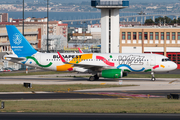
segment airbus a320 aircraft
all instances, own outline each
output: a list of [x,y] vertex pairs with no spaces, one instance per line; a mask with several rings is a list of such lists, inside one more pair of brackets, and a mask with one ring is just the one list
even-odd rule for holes
[[98,80],[100,76],[101,77],[106,78],[121,78],[128,75],[126,74],[129,72],[151,72],[152,76],[152,81],[155,81],[154,72],[162,72],[169,71],[173,70],[177,68],[177,64],[171,61],[166,57],[161,55],[151,54],[116,54],[110,53],[106,54],[96,53],[64,53],[60,54],[59,52],[57,53],[41,53],[35,50],[15,26],[9,25],[7,26],[6,26],[11,46],[12,50],[13,50],[14,54],[4,56],[3,59],[24,65],[35,67],[37,67],[43,69],[58,71],[71,71],[91,73],[94,76],[92,76],[88,79],[92,81],[94,80]]

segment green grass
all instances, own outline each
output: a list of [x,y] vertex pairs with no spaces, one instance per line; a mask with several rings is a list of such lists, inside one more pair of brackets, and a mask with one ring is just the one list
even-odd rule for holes
[[5,72],[1,72],[0,75],[1,76],[22,76],[35,75],[41,75],[54,74],[63,74],[68,72],[63,72],[49,71],[35,72],[29,72],[27,75],[24,70],[24,72],[21,71],[20,73],[16,72],[18,73]]
[[[91,74],[87,75],[78,75],[78,74],[74,76],[71,76],[70,73],[74,73],[72,72],[65,72],[49,71],[42,71],[38,72],[40,71],[37,72],[33,71],[32,73],[30,70],[28,74],[25,73],[25,71],[21,71],[20,73],[16,72],[18,73],[4,72],[0,72],[0,76],[22,76],[37,75],[43,75],[41,76],[45,75],[50,74],[48,75],[53,74],[51,75],[56,74],[66,74],[66,76],[56,76],[54,77],[78,77],[82,78],[83,77],[87,77],[91,76]],[[155,77],[158,78],[180,78],[180,74],[155,74]],[[129,75],[125,78],[151,78],[151,74],[150,73],[148,74],[127,74]],[[67,76],[67,73],[69,73],[69,75]]]
[[64,85],[32,85],[32,88],[26,88],[22,85],[2,85],[1,83],[0,88],[0,92],[24,92],[39,91],[46,91],[53,92],[64,91],[68,91],[68,88],[70,88],[70,91],[79,90],[87,89],[102,88],[117,87],[133,86],[135,85],[98,85],[84,84],[80,84]]
[[[180,78],[180,74],[155,74],[155,77],[158,78]],[[127,74],[129,75],[125,78],[151,78],[152,77],[150,73],[148,74]]]
[[[83,78],[81,77],[85,77],[89,78],[88,77],[92,75],[88,74],[90,75],[83,75],[85,76],[81,75],[78,75],[78,74],[74,76],[69,75],[70,76],[67,76],[67,74],[65,73],[69,73],[69,74],[73,72],[63,72],[50,71],[34,72],[30,72],[27,74],[24,72],[26,71],[19,73],[3,72],[0,73],[0,76],[23,76],[36,75],[40,75],[44,76],[42,75],[53,74],[51,75],[56,74],[66,74],[66,76],[55,76],[56,77],[78,77]],[[155,74],[155,77],[158,78],[180,78],[180,74]],[[128,74],[128,76],[124,78],[151,78],[151,74],[150,73],[148,74]]]
[[[151,78],[152,77],[150,73],[148,74],[128,74],[128,76],[122,78]],[[180,78],[180,74],[155,74],[155,77],[158,78]],[[63,76],[65,77],[80,77],[78,78],[84,77],[88,77],[92,75],[86,76],[78,76],[78,74],[75,76]],[[62,76],[58,76],[61,77],[62,77]]]
[[68,113],[180,113],[180,101],[178,100],[170,100],[163,98],[165,99],[138,99],[122,100],[118,99],[108,100],[58,100],[34,101],[5,101],[5,109],[0,109],[0,112],[45,112],[49,113],[50,112],[57,113],[55,112]]

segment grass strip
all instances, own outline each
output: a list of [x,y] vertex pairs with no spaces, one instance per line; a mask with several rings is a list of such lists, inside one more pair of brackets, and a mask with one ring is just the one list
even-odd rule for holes
[[107,100],[62,100],[32,101],[5,101],[5,109],[0,109],[0,112],[43,112],[47,113],[51,112],[56,113],[103,113],[180,113],[180,101],[178,100],[170,100],[163,98],[159,99],[135,99],[123,100],[117,99]]
[[[158,78],[180,78],[180,74],[155,74],[155,77]],[[125,78],[151,78],[152,77],[151,74],[127,74],[129,75]]]
[[[65,76],[54,76],[57,77],[74,77],[78,78],[77,77],[81,78],[84,77],[82,78],[87,77],[87,78],[92,75],[78,75],[78,74],[74,76],[75,75],[71,76],[70,74],[74,72],[64,72],[50,71],[44,71],[38,72],[32,71],[34,72],[30,72],[27,74],[26,75],[25,70],[22,74],[22,72],[20,73],[16,72],[18,73],[4,72],[0,72],[0,76],[22,76],[37,75],[43,75],[41,76],[45,75],[50,74],[48,75],[53,74],[51,75],[56,74],[66,74]],[[155,74],[155,77],[158,78],[180,78],[180,74],[161,74],[157,73],[159,74]],[[128,76],[124,78],[150,78],[152,77],[150,73],[148,74],[128,74]],[[69,73],[69,75],[67,75],[67,73]]]
[[28,73],[27,75],[25,71],[23,72],[13,72],[15,73],[7,72],[0,72],[0,76],[23,76],[36,75],[41,75],[54,74],[63,74],[68,72],[63,72],[49,71],[42,71],[38,72],[34,71],[32,72],[28,72]]
[[98,85],[84,84],[80,84],[64,85],[32,85],[32,88],[26,88],[22,85],[16,85],[18,84],[12,85],[8,85],[0,84],[0,92],[24,92],[39,91],[46,91],[53,92],[64,91],[68,91],[68,87],[70,90],[70,91],[79,90],[87,89],[102,88],[117,87],[136,86],[134,85]]

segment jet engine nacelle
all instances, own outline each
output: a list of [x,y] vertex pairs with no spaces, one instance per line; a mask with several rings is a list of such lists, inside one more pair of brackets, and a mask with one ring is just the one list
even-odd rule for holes
[[123,71],[120,69],[109,69],[107,70],[103,70],[99,75],[99,77],[110,78],[122,78],[123,76]]

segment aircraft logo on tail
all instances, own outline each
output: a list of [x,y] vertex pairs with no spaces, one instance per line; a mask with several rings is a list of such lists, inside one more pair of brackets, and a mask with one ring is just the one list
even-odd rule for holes
[[13,40],[14,44],[18,45],[21,44],[22,40],[22,36],[18,33],[15,33],[13,36]]
[[11,47],[14,53],[19,57],[24,57],[31,56],[36,53],[38,52],[30,45],[30,44],[27,40],[20,32],[15,26],[11,25],[8,25],[6,26],[7,30],[9,39],[11,46]]

